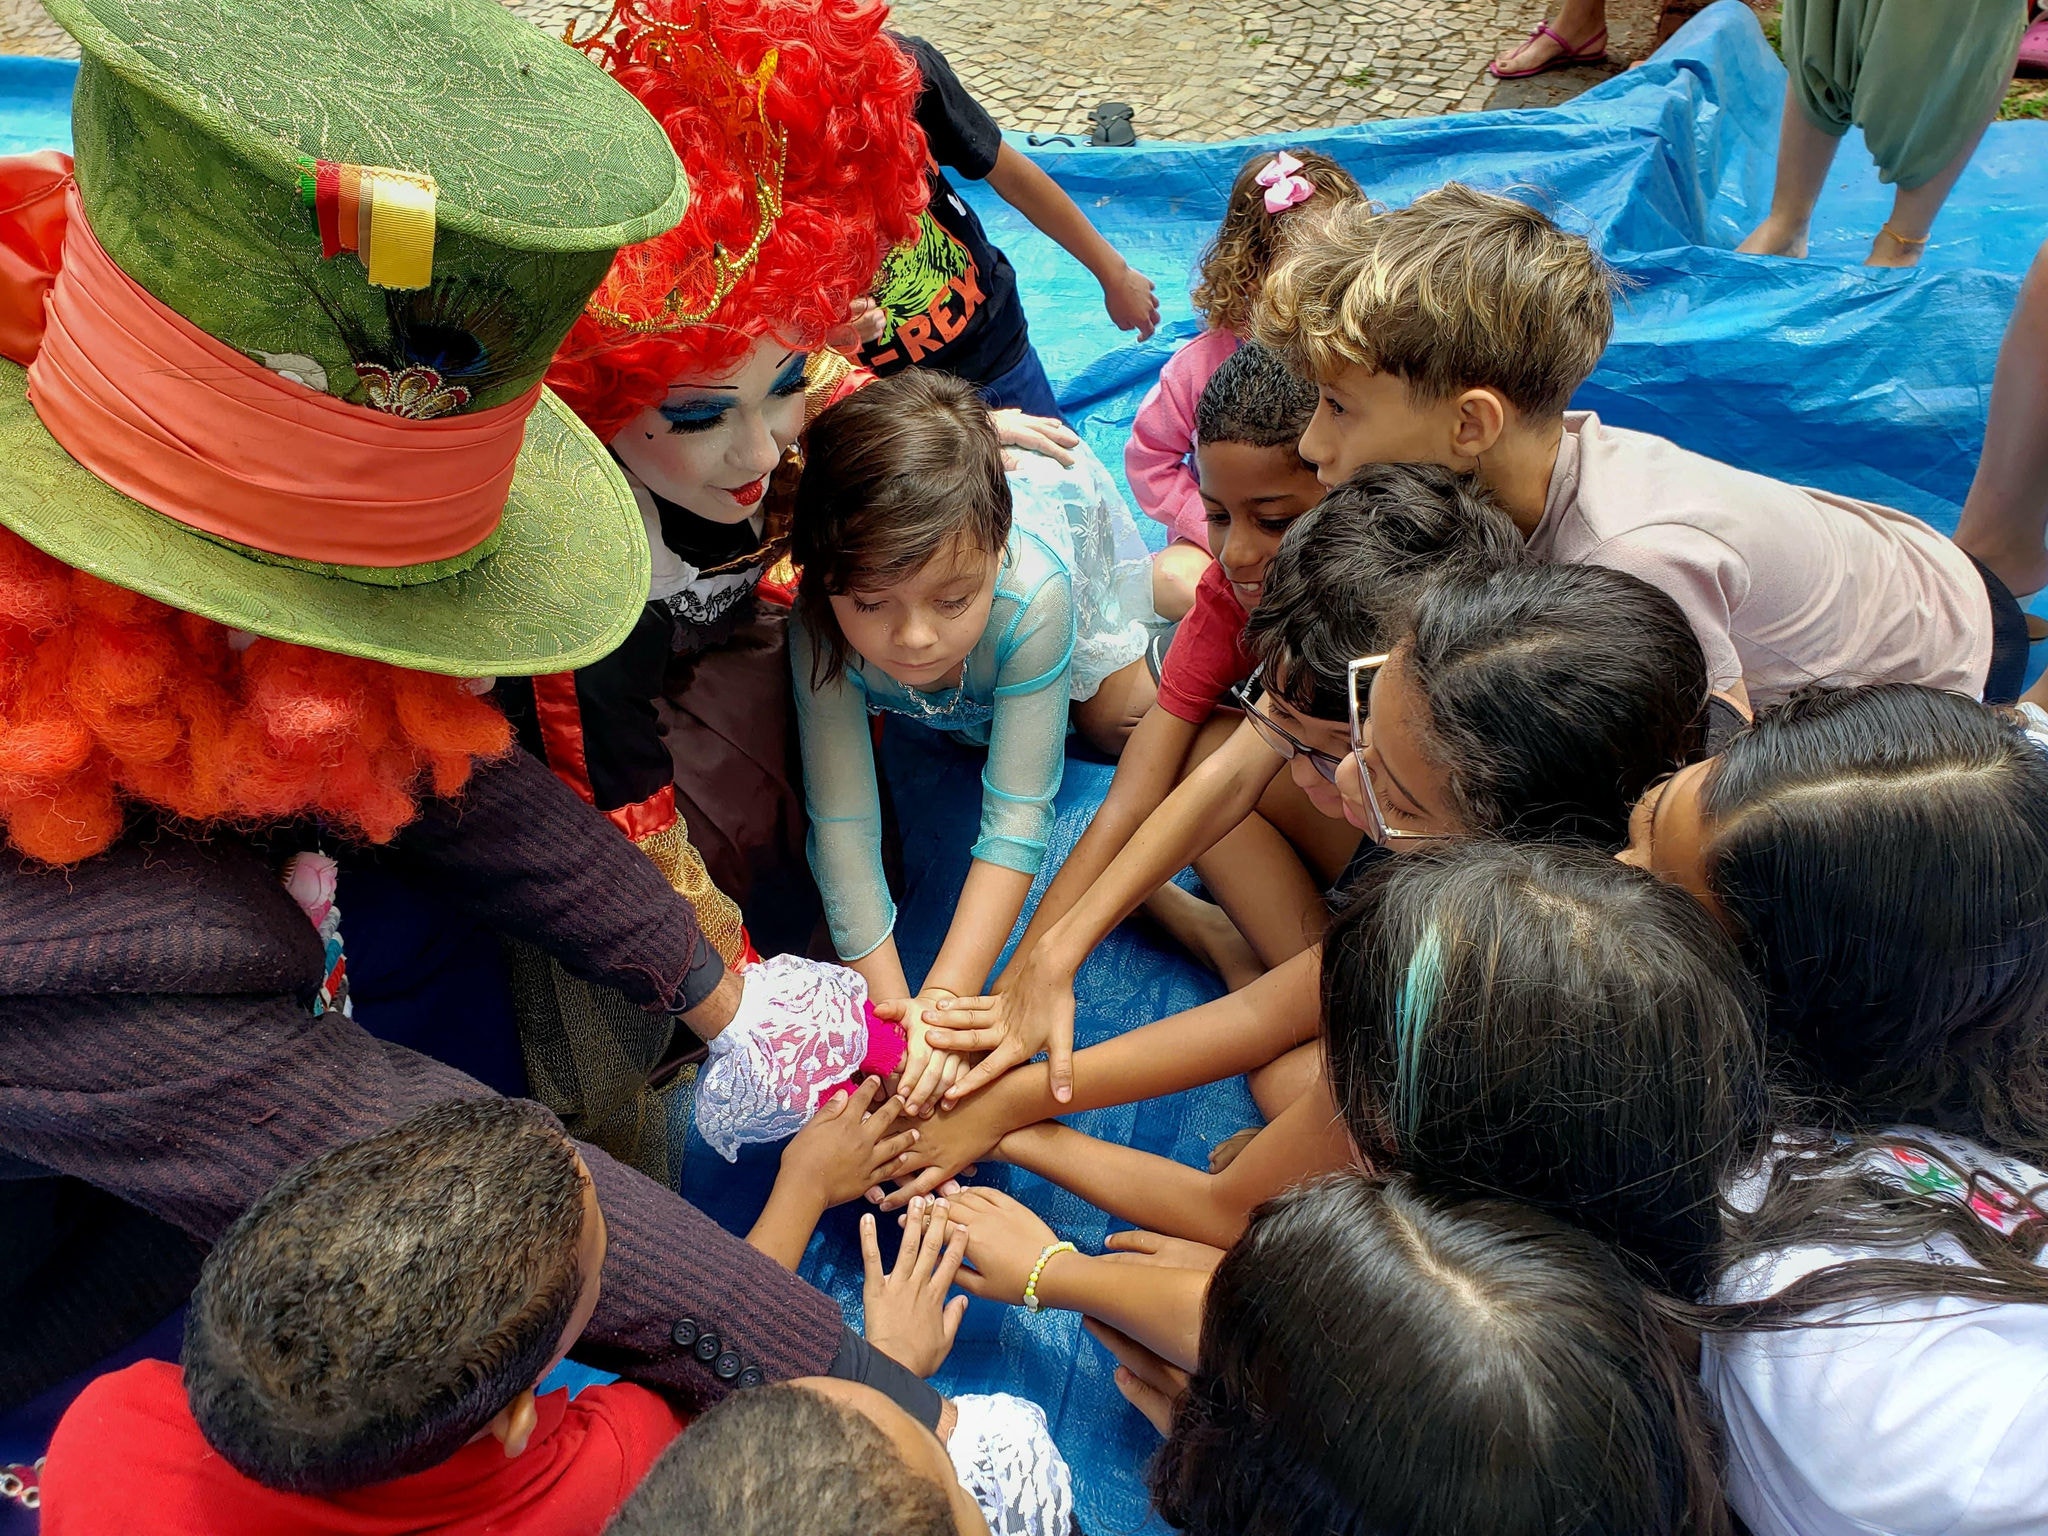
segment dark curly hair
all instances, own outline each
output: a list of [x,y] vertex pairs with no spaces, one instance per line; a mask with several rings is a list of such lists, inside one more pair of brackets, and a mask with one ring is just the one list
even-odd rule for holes
[[488,1098],[437,1104],[394,1128],[323,1154],[287,1174],[224,1234],[206,1261],[185,1322],[182,1360],[190,1408],[206,1440],[237,1470],[269,1488],[318,1495],[363,1488],[440,1464],[473,1438],[519,1393],[537,1384],[557,1350],[584,1284],[578,1257],[585,1214],[583,1181],[574,1147],[548,1112],[529,1102]]

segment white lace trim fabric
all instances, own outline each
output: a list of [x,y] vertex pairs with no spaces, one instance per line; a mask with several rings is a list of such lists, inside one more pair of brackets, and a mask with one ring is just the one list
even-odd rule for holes
[[1057,553],[1069,571],[1076,632],[1069,670],[1069,695],[1076,703],[1092,698],[1109,675],[1143,655],[1147,639],[1146,622],[1157,617],[1151,598],[1151,555],[1114,479],[1084,443],[1074,449],[1076,462],[1070,469],[1041,454],[1017,452],[1017,467],[1009,472],[1015,523],[1036,535]]
[[1011,1394],[962,1395],[952,1399],[959,1417],[947,1446],[958,1479],[980,1507],[993,1536],[1071,1536],[1075,1515],[1070,1470],[1051,1437],[1046,1417],[1039,1405]]
[[780,955],[757,962],[743,972],[744,993],[732,1021],[708,1044],[709,1058],[698,1078],[695,1096],[695,1125],[707,1144],[731,1163],[742,1145],[779,1141],[797,1132],[815,1113],[826,1091],[850,1078],[867,1054],[866,982],[855,970],[791,955]]

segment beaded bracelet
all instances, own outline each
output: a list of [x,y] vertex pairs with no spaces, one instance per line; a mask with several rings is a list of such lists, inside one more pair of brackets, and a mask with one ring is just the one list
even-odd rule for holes
[[1063,1252],[1077,1252],[1075,1245],[1068,1241],[1060,1241],[1048,1245],[1042,1250],[1031,1271],[1023,1292],[1023,1304],[1027,1311],[1035,1313],[1041,1310],[1043,1304],[1037,1294],[1038,1281],[1051,1257]]

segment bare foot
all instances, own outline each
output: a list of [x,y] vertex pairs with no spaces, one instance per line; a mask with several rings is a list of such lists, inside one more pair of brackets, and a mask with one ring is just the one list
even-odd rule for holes
[[1184,948],[1221,978],[1227,991],[1236,991],[1264,974],[1265,969],[1239,930],[1221,908],[1170,882],[1160,887],[1146,901],[1145,910]]
[[1806,227],[1790,225],[1768,217],[1736,248],[1739,253],[1769,255],[1803,258],[1808,254],[1808,233]]
[[1864,265],[1872,267],[1895,268],[1908,268],[1917,266],[1924,252],[1926,244],[1924,240],[1916,242],[1905,240],[1885,228],[1875,238]]
[[1212,1175],[1219,1174],[1230,1165],[1258,1133],[1258,1128],[1248,1127],[1215,1144],[1209,1155],[1208,1170]]

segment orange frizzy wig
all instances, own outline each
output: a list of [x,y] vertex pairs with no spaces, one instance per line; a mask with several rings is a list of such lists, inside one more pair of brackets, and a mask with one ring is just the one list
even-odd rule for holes
[[[623,0],[594,52],[665,128],[686,170],[692,198],[682,223],[666,234],[622,250],[602,287],[561,348],[546,381],[605,443],[684,378],[715,376],[738,364],[757,340],[770,335],[799,350],[814,350],[872,285],[888,252],[915,237],[927,196],[925,139],[913,116],[922,81],[914,63],[883,30],[889,12],[879,0]],[[755,258],[705,320],[667,333],[640,333],[599,313],[654,320],[673,293],[693,313],[717,296],[710,253],[741,257],[757,244],[764,221],[756,173],[769,158],[761,142],[760,118],[785,138],[780,205]],[[680,70],[637,43],[678,27],[700,28],[720,61],[745,82],[744,112],[730,100],[729,82],[707,80],[700,56]],[[756,112],[754,83],[764,64],[772,66]]]
[[5,528],[0,528],[0,824],[15,851],[46,863],[66,865],[102,852],[120,836],[126,804],[146,805],[194,823],[254,826],[312,814],[373,842],[387,841],[416,815],[421,789],[448,796],[463,787],[475,760],[502,755],[512,743],[507,720],[462,681],[261,638],[239,648],[235,631],[62,565]]

